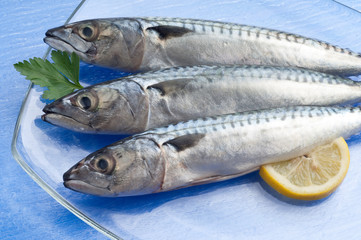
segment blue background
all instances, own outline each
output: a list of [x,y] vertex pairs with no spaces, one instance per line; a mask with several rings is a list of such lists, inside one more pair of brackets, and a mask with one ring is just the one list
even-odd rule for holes
[[61,25],[65,22],[72,12],[80,2],[72,0],[52,1],[39,0],[35,1],[10,1],[6,0],[0,2],[0,17],[1,21],[0,36],[0,83],[0,159],[1,163],[0,172],[0,239],[107,239],[104,235],[90,227],[58,203],[30,178],[14,159],[11,153],[11,142],[14,128],[19,111],[30,82],[14,70],[13,64],[32,57],[43,57],[48,46],[42,40],[47,29]]
[[[0,2],[0,16],[1,20],[0,37],[0,71],[1,75],[0,94],[0,159],[1,163],[0,172],[0,239],[105,239],[107,238],[84,223],[54,200],[27,175],[15,161],[11,153],[11,141],[16,120],[23,100],[29,85],[28,81],[14,70],[13,64],[32,57],[43,57],[48,45],[43,43],[42,39],[47,29],[63,24],[80,1],[69,0],[55,1],[40,0],[36,1],[13,1],[5,0]],[[361,4],[359,0],[344,0],[339,2],[360,10]]]

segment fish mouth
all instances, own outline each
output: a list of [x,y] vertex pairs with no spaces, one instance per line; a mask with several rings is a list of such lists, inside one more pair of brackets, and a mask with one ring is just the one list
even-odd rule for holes
[[44,42],[53,48],[58,50],[65,51],[69,53],[74,52],[78,54],[79,51],[76,49],[71,45],[67,42],[62,39],[61,39],[57,37],[46,37],[42,40],[44,40]]
[[94,195],[101,196],[114,196],[114,191],[113,193],[110,189],[108,184],[108,186],[99,187],[101,186],[96,186],[92,184],[79,179],[79,177],[76,170],[74,172],[74,167],[77,168],[83,164],[79,163],[72,168],[71,168],[63,174],[63,185],[67,188],[68,188],[77,192]]
[[80,37],[76,34],[72,33],[71,28],[66,28],[61,27],[57,28],[50,29],[45,33],[46,37],[43,40],[44,42],[53,48],[70,53],[74,52],[78,55],[83,59],[87,59],[92,56],[95,56],[97,51],[94,43],[86,41]]
[[115,194],[109,189],[107,188],[103,188],[95,186],[91,184],[85,182],[81,180],[71,179],[64,179],[63,185],[67,188],[77,192],[88,194],[95,195],[99,196],[114,197]]
[[56,126],[58,126],[75,131],[90,133],[95,133],[96,131],[88,124],[83,123],[71,117],[55,111],[51,107],[45,106],[43,110],[44,113],[41,117],[42,120]]
[[46,113],[41,116],[42,120],[56,126],[58,126],[75,131],[89,133],[95,133],[96,131],[88,125],[80,122],[70,117],[61,114],[55,113]]

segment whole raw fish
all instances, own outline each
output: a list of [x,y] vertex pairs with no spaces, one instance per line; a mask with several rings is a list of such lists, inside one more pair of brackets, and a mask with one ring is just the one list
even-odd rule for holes
[[195,66],[193,67],[180,67],[134,75],[89,87],[71,94],[45,106],[42,119],[53,124],[77,131],[95,133],[138,133],[151,128],[158,127],[197,118],[252,110],[301,105],[329,105],[354,103],[361,101],[361,84],[357,82],[327,74],[301,69],[277,67],[243,66]]
[[359,54],[343,48],[321,41],[289,33],[257,27],[237,24],[201,20],[174,18],[149,18],[115,18],[86,20],[51,29],[46,32],[45,42],[56,49],[76,53],[86,62],[93,64],[130,71],[140,71],[161,69],[175,66],[235,64],[263,65],[274,66],[293,66],[316,70],[323,72],[344,75],[353,75],[361,73],[361,58]]
[[361,131],[361,112],[358,108],[316,107],[302,107],[281,108],[221,116],[188,121],[153,130],[125,139],[92,153],[66,172],[63,177],[65,186],[79,192],[103,196],[127,196],[147,194],[177,189],[200,184],[214,182],[228,179],[242,175],[257,169],[264,164],[286,160],[309,153],[315,147],[328,143],[341,136],[346,138]]

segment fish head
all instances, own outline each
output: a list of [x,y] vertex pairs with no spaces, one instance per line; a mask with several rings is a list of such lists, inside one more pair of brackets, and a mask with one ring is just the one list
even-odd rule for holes
[[146,138],[128,139],[111,145],[91,154],[69,169],[63,176],[64,186],[73,190],[84,193],[93,195],[113,197],[120,196],[130,196],[147,194],[159,191],[161,186],[164,174],[164,166],[161,151],[157,144],[152,140]]
[[46,32],[46,36],[44,42],[56,49],[70,53],[74,52],[84,61],[88,63],[108,67],[121,69],[132,72],[137,70],[142,61],[144,50],[144,40],[143,33],[138,22],[130,19],[98,19],[94,20],[86,20],[69,24],[51,29]]
[[142,94],[138,99],[134,93],[133,98],[128,98],[126,93],[122,93],[122,89],[118,89],[102,85],[96,85],[96,86],[85,88],[77,91],[59,99],[45,106],[43,110],[44,114],[41,119],[54,125],[63,127],[75,131],[89,133],[95,133],[99,132],[104,133],[134,133],[144,130],[146,118],[148,111],[146,108],[147,105],[142,103],[144,99]]

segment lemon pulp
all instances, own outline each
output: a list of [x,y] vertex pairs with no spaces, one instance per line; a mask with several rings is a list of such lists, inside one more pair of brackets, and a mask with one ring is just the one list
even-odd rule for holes
[[308,154],[286,161],[264,165],[260,169],[260,174],[264,181],[281,194],[291,198],[303,200],[315,200],[323,198],[334,192],[344,179],[348,170],[350,159],[349,149],[344,139],[341,137],[330,143],[316,148]]

